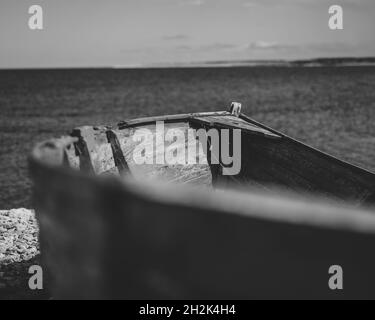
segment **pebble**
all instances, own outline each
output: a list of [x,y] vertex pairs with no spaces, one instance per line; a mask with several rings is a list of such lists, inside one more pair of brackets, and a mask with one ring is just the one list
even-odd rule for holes
[[0,264],[15,262],[22,262],[25,257],[33,257],[39,253],[38,234],[38,225],[33,211],[25,209],[12,209],[14,210],[0,211]]
[[41,264],[38,238],[39,230],[34,211],[25,209],[12,209],[14,210],[0,211],[0,298],[4,292],[11,292],[11,295],[6,297],[12,299],[24,299],[27,297],[44,297],[43,294],[25,289],[25,282],[27,285],[30,275],[28,274],[29,266],[37,264]]

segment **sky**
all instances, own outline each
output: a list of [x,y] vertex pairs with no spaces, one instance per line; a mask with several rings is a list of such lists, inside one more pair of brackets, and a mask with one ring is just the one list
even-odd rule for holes
[[[180,64],[209,61],[224,61],[271,59],[302,59],[319,57],[352,56],[375,56],[375,0],[0,0],[0,68],[102,67],[131,67],[170,64]],[[334,4],[343,6],[344,15],[344,30],[332,30],[328,29],[329,7]],[[43,8],[44,30],[30,30],[28,24],[29,17],[28,8],[35,3]]]

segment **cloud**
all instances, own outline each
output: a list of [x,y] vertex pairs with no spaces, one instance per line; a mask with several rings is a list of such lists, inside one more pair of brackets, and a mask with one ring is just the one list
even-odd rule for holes
[[256,41],[249,44],[248,43],[247,49],[254,50],[272,50],[284,48],[286,47],[286,45],[282,45],[276,42],[260,41]]
[[205,4],[205,1],[203,0],[184,0],[186,1],[181,1],[180,4],[186,6],[201,6]]
[[212,44],[194,45],[180,45],[175,48],[181,51],[199,51],[203,52],[214,51],[222,51],[235,49],[240,47],[239,46],[231,43],[210,43]]
[[358,48],[361,47],[359,44],[352,43],[338,42],[323,42],[301,43],[283,43],[264,41],[256,41],[247,45],[245,51],[254,54],[271,54],[277,56],[285,56],[294,55],[303,57],[318,56],[337,56],[354,55],[358,55]]
[[228,43],[214,43],[212,44],[202,45],[201,44],[200,49],[207,50],[227,50],[237,48],[238,46],[234,44]]
[[178,43],[172,43],[168,46],[163,45],[155,46],[147,46],[140,48],[127,48],[121,51],[121,61],[126,61],[127,65],[158,63],[181,62],[202,61],[229,61],[269,59],[305,59],[315,57],[356,56],[361,55],[360,47],[360,43],[330,42],[317,42],[295,43],[259,40],[254,42],[246,43],[214,42],[206,44]]
[[162,37],[163,40],[170,41],[189,40],[187,39],[191,38],[187,35],[183,34],[177,34],[173,35],[167,35]]
[[272,7],[288,5],[327,5],[327,7],[333,4],[343,5],[358,6],[367,4],[371,4],[373,0],[339,0],[334,3],[330,4],[325,0],[286,0],[282,1],[278,0],[250,0],[252,1],[242,2],[242,6],[247,8],[262,7]]

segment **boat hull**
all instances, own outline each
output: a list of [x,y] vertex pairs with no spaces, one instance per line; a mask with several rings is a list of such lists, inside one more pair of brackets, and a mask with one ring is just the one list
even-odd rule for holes
[[[75,130],[72,137],[42,143],[34,151],[30,159],[30,169],[34,185],[34,197],[37,216],[40,224],[40,240],[45,266],[51,274],[53,295],[57,298],[98,299],[182,299],[325,298],[329,299],[352,298],[375,298],[375,259],[371,253],[375,245],[375,218],[373,209],[358,208],[370,201],[374,190],[374,178],[371,173],[328,156],[270,129],[253,124],[250,119],[242,118],[241,126],[250,126],[242,129],[243,166],[239,177],[224,177],[217,168],[208,167],[211,177],[205,186],[197,189],[200,182],[185,186],[148,182],[132,176],[131,166],[123,149],[124,130],[154,123],[154,118],[120,125],[116,128],[82,128]],[[192,128],[232,127],[235,120],[229,113],[218,114],[190,115],[171,119],[170,123],[190,123]],[[331,290],[328,284],[331,277],[329,269],[338,264],[344,271],[344,290]],[[276,195],[274,186],[285,186],[292,193],[287,196]],[[249,191],[248,183],[263,191]],[[302,196],[305,192],[311,192],[309,199]],[[240,186],[242,191],[233,190]],[[314,194],[324,195],[318,198]]]

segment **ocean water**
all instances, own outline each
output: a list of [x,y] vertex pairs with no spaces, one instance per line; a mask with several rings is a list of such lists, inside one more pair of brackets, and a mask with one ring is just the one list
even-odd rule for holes
[[375,172],[375,67],[245,67],[217,68],[153,69],[139,69],[31,70],[0,70],[0,209],[31,207],[30,182],[27,169],[27,158],[32,148],[37,142],[69,133],[76,126],[87,125],[114,124],[122,120],[136,117],[190,112],[226,110],[232,101],[242,102],[244,113],[265,124],[333,155]]

